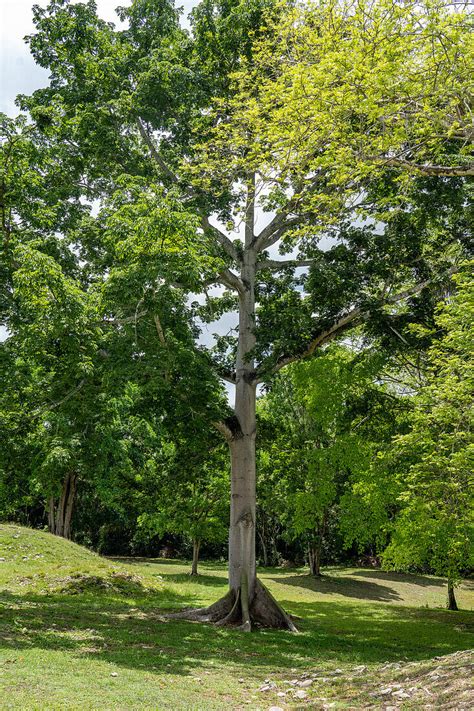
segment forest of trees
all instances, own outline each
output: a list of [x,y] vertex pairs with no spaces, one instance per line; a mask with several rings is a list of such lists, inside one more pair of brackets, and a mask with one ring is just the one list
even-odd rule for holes
[[118,11],[122,22],[117,28],[99,18],[94,1],[51,0],[47,8],[34,8],[35,32],[27,39],[36,62],[49,71],[49,85],[17,100],[18,118],[0,114],[0,322],[7,336],[0,344],[0,517],[70,538],[105,554],[182,556],[191,559],[190,572],[197,575],[199,556],[229,560],[229,593],[209,608],[191,613],[196,619],[293,629],[293,622],[257,577],[257,566],[308,565],[311,575],[321,576],[321,566],[354,562],[436,574],[447,578],[449,607],[456,610],[455,585],[473,568],[473,395],[472,106],[473,47],[468,8],[439,1],[333,0],[300,3],[289,0],[202,0],[191,13],[189,29],[171,0],[136,0]]

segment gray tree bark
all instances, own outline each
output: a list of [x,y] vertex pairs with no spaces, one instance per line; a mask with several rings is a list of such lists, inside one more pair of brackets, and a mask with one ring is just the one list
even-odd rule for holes
[[448,587],[447,606],[446,604],[447,609],[454,611],[458,611],[458,607],[455,595],[454,588],[452,581],[448,579]]
[[201,540],[193,540],[193,555],[191,573],[192,576],[198,576],[198,567],[199,555]]
[[235,375],[235,397],[234,416],[230,422],[216,424],[228,441],[231,458],[231,495],[229,541],[229,590],[226,596],[208,608],[183,613],[178,616],[225,624],[239,625],[243,630],[250,631],[254,622],[263,626],[296,630],[291,620],[269,592],[257,579],[256,570],[256,385],[254,351],[256,343],[255,326],[255,287],[258,253],[268,246],[263,241],[258,246],[254,233],[255,209],[254,182],[250,181],[248,187],[244,247],[240,261],[240,277],[227,270],[225,274],[224,283],[237,291],[239,299],[239,317],[238,340]]
[[57,507],[54,497],[50,497],[48,512],[48,525],[50,533],[69,539],[71,538],[71,524],[74,507],[77,485],[77,475],[74,473],[69,473],[65,476]]
[[[244,290],[239,297],[239,332],[236,368],[235,403],[236,429],[229,444],[231,455],[231,509],[229,539],[229,587],[236,597],[240,590],[242,597],[242,608],[247,607],[254,596],[256,581],[256,557],[255,553],[256,517],[256,454],[255,449],[256,427],[256,386],[253,380],[254,364],[252,353],[255,346],[255,289],[256,255],[248,246],[245,251],[241,274]],[[250,620],[243,620],[244,625],[250,624]]]
[[321,555],[322,541],[320,537],[310,543],[308,546],[308,560],[310,569],[310,573],[312,576],[319,577],[321,576],[321,571],[320,567],[321,561]]

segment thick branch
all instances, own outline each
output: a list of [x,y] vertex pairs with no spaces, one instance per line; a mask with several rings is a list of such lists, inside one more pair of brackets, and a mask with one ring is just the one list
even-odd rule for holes
[[124,325],[136,322],[140,318],[146,315],[149,311],[145,310],[128,317],[118,318],[107,319],[102,323],[113,325]]
[[223,435],[227,442],[231,442],[233,438],[233,434],[231,430],[225,423],[221,421],[213,422],[213,426]]
[[[270,374],[274,374],[283,368],[292,363],[313,355],[316,349],[336,338],[349,328],[354,326],[361,322],[363,313],[360,308],[355,308],[335,322],[332,326],[316,335],[305,350],[297,354],[283,357],[270,369]],[[257,374],[256,383],[261,383],[261,375]]]
[[156,329],[160,342],[163,346],[167,346],[166,340],[160,319],[157,313],[154,316],[154,320]]
[[227,254],[229,256],[236,262],[240,262],[239,256],[234,244],[223,232],[213,225],[211,225],[208,217],[204,215],[201,218],[201,222],[202,226],[205,231],[210,231]]
[[380,159],[376,162],[380,162],[385,166],[403,168],[429,176],[453,177],[474,176],[474,166],[445,166],[429,164],[422,164],[414,163],[408,160],[397,158],[392,158],[390,159]]
[[230,384],[235,385],[236,381],[235,376],[229,373],[218,372],[218,376],[223,380],[229,383]]
[[140,134],[148,147],[154,160],[167,177],[174,183],[178,183],[178,178],[161,156],[154,143],[140,119],[138,119],[137,122]]
[[286,213],[278,213],[271,221],[256,237],[254,241],[254,248],[257,253],[266,249],[274,244],[290,229],[298,223],[299,219],[297,218],[288,218],[288,213],[291,212],[293,206],[288,205]]
[[[358,325],[370,315],[370,311],[360,307],[356,307],[335,321],[329,328],[316,334],[305,350],[299,353],[283,357],[270,369],[269,373],[274,374],[291,363],[298,361],[314,354],[315,350],[338,337],[345,331]],[[424,281],[411,288],[393,295],[383,300],[380,305],[386,305],[398,303],[419,293],[434,280],[433,279]],[[263,373],[257,371],[255,375],[255,382],[260,384]],[[455,265],[447,271],[446,276],[454,274],[459,269]]]
[[283,269],[287,267],[308,267],[315,263],[315,259],[295,259],[281,260],[276,260],[268,259],[261,262],[257,265],[257,270],[261,270],[268,269],[276,271]]
[[245,287],[243,283],[240,278],[229,269],[224,269],[218,274],[217,281],[229,288],[234,290],[241,294],[245,293]]

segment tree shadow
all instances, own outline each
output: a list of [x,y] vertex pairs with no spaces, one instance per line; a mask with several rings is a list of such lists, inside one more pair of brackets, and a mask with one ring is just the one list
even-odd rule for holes
[[215,587],[228,587],[228,579],[220,576],[207,575],[199,573],[197,576],[192,576],[188,573],[165,573],[161,572],[160,574],[163,579],[167,582],[179,584],[187,583],[188,584],[191,582],[200,585]]
[[[185,566],[191,568],[191,560],[182,559],[162,558],[134,557],[118,556],[106,556],[107,560],[114,562],[130,565],[145,565],[149,566],[151,565],[168,566]],[[207,569],[225,572],[227,572],[227,564],[222,562],[203,560],[199,562]]]
[[[99,595],[88,592],[76,595],[1,592],[0,647],[16,653],[26,649],[40,649],[66,652],[78,658],[87,657],[127,668],[158,674],[188,675],[200,668],[217,669],[224,665],[234,671],[245,669],[260,674],[314,666],[314,662],[334,664],[383,662],[403,658],[418,660],[469,647],[469,635],[454,632],[452,613],[446,611],[412,610],[405,608],[363,605],[344,601],[310,602],[280,601],[289,612],[303,618],[297,622],[301,633],[296,635],[279,631],[261,630],[249,635],[240,631],[164,617],[165,611],[200,604],[199,596],[182,594],[166,589],[133,593],[133,597],[105,590]],[[456,613],[455,624],[466,623],[473,618],[467,613]]]
[[351,577],[335,577],[324,575],[318,578],[307,575],[298,574],[285,576],[283,580],[277,577],[271,579],[275,582],[293,586],[301,587],[312,591],[316,593],[332,595],[335,594],[362,600],[369,600],[381,602],[392,602],[402,599],[398,592],[392,588],[372,582],[360,581]]
[[408,583],[423,587],[437,586],[444,587],[446,584],[446,580],[440,577],[426,576],[408,573],[401,573],[388,571],[374,570],[367,570],[358,570],[351,574],[357,577],[370,578],[377,580],[384,580],[392,582],[397,582]]

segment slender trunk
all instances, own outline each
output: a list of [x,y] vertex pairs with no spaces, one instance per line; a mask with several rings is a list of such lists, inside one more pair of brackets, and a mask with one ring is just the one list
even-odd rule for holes
[[71,524],[76,494],[77,478],[75,474],[71,474],[69,478],[69,489],[68,493],[65,507],[64,512],[63,535],[65,538],[70,539],[71,537]]
[[193,541],[193,554],[191,574],[193,576],[198,576],[198,566],[200,546],[201,542],[198,538]]
[[310,570],[310,575],[317,577],[321,576],[320,564],[321,560],[321,554],[322,542],[320,537],[316,538],[318,539],[312,541],[308,546],[308,558]]
[[454,586],[451,580],[449,578],[448,580],[448,590],[447,605],[447,609],[455,611],[459,610],[458,609],[457,602],[455,597]]
[[268,567],[268,555],[267,548],[265,540],[265,531],[263,527],[262,526],[263,530],[257,529],[261,544],[262,548],[263,560],[263,565],[264,567]]

